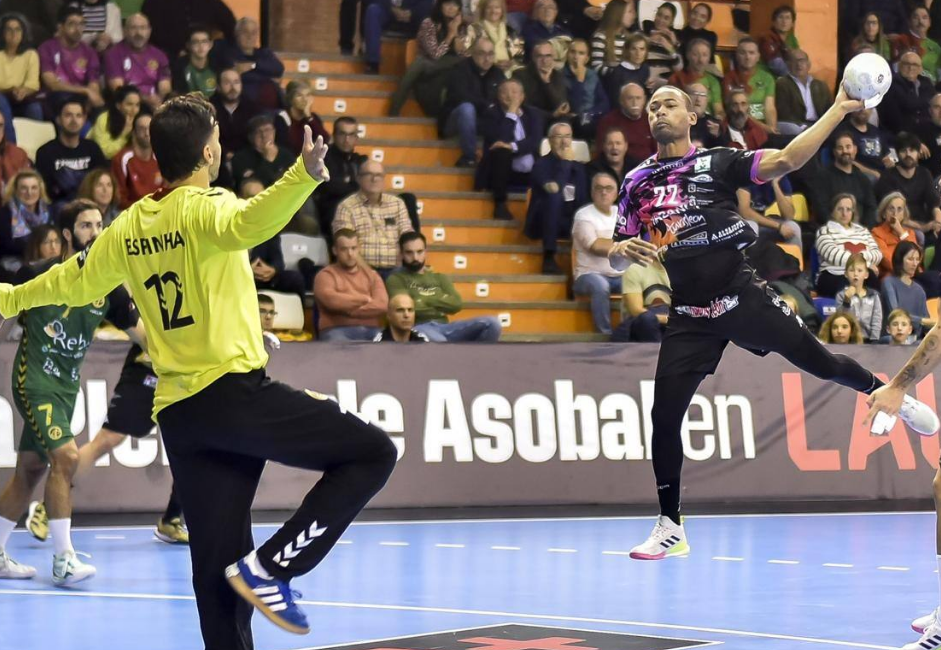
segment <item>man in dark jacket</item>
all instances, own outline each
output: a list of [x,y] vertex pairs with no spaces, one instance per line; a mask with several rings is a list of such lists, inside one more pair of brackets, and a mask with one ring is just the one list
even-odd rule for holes
[[192,27],[197,24],[209,30],[221,32],[226,39],[233,39],[236,20],[232,11],[223,0],[145,0],[140,11],[149,18],[152,28],[151,43],[166,52],[171,61],[181,54],[185,47]]
[[321,232],[330,241],[332,237],[332,223],[338,206],[341,201],[359,190],[357,175],[359,165],[368,157],[354,151],[359,139],[357,119],[345,116],[335,119],[333,126],[333,141],[323,161],[330,171],[330,179],[321,184],[315,192],[314,197],[317,202],[318,216]]
[[478,132],[478,119],[495,99],[497,88],[504,77],[502,71],[493,65],[495,48],[493,43],[487,38],[481,38],[476,41],[470,57],[451,69],[446,90],[446,99],[439,118],[439,131],[446,137],[459,136],[462,154],[456,164],[457,167],[476,167],[476,143]]
[[240,18],[236,25],[234,41],[224,40],[216,43],[212,48],[211,55],[217,69],[234,68],[241,74],[245,96],[264,109],[275,110],[281,107],[281,100],[279,82],[284,73],[284,65],[271,49],[258,46],[260,31],[259,23],[254,18]]
[[[800,49],[790,49],[788,53],[788,75],[777,78],[775,99],[779,131],[787,135],[797,135],[823,115],[833,102],[832,94],[826,84],[810,75],[811,64],[808,55]],[[806,99],[809,94],[811,101],[808,107]]]
[[563,73],[555,69],[552,45],[548,42],[542,41],[534,46],[532,52],[532,61],[524,68],[517,71],[514,75],[522,83],[528,105],[545,113],[544,119],[566,116],[571,112],[568,97],[567,87]]
[[906,52],[900,59],[898,65],[898,73],[894,75],[893,83],[878,108],[881,127],[893,133],[909,130],[913,130],[913,126],[929,120],[929,102],[935,91],[932,82],[922,74],[923,68],[920,56],[914,52]]
[[532,239],[542,238],[544,256],[542,273],[555,275],[563,272],[554,259],[557,251],[557,241],[559,237],[568,238],[572,229],[574,212],[589,201],[584,166],[572,159],[572,129],[566,122],[557,122],[549,128],[550,152],[535,162],[530,179],[532,196],[526,218],[525,234]]

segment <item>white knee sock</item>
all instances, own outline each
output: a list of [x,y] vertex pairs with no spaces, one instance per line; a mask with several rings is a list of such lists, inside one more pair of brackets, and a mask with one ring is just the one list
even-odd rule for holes
[[[0,550],[4,549],[12,532],[16,526],[16,522],[0,517]],[[941,560],[941,556],[939,556],[939,560]]]
[[50,533],[52,537],[54,545],[54,551],[57,556],[64,552],[73,550],[70,533],[71,523],[71,518],[64,519],[49,519],[49,525]]

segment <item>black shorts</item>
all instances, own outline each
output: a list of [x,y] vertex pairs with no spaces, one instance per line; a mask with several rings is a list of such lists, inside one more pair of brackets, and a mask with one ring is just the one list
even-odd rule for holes
[[743,269],[743,275],[728,291],[701,305],[674,305],[671,309],[664,337],[661,344],[656,374],[657,378],[689,373],[714,374],[726,346],[730,342],[761,356],[774,351],[785,355],[815,336],[773,289],[750,269]]
[[153,371],[146,366],[136,363],[130,363],[125,365],[110,401],[106,419],[103,426],[117,433],[139,438],[149,435],[156,425],[151,418],[157,378]]

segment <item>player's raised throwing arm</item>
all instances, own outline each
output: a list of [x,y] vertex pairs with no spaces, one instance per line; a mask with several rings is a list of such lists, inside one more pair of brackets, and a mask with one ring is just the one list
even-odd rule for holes
[[834,104],[811,126],[800,134],[782,150],[765,150],[758,167],[758,177],[763,181],[769,182],[801,168],[814,156],[830,135],[848,114],[860,110],[864,107],[862,101],[853,100],[848,97],[841,83]]

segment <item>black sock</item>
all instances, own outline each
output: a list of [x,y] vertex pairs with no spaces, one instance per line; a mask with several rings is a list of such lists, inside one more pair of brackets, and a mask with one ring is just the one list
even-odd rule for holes
[[863,391],[866,395],[872,394],[876,390],[880,388],[885,385],[883,382],[874,375],[872,375],[872,383],[871,387]]
[[182,511],[181,506],[178,501],[174,485],[171,492],[165,512],[162,518],[162,521],[167,522],[176,518],[181,517]]
[[660,505],[660,514],[667,517],[677,525],[681,525],[680,514],[680,496],[679,481],[662,485],[658,485],[658,497]]

